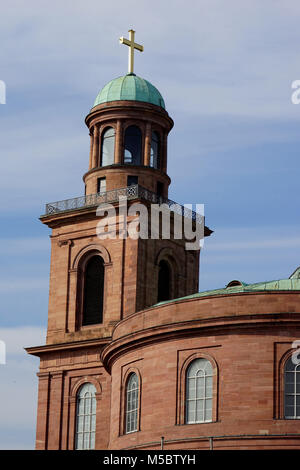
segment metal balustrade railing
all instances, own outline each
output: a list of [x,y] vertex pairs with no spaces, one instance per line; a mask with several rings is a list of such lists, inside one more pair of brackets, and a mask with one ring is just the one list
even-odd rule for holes
[[92,194],[46,204],[46,211],[44,216],[81,209],[96,207],[102,204],[119,202],[119,198],[125,197],[129,200],[139,199],[148,201],[154,204],[165,205],[173,212],[186,217],[191,218],[199,223],[203,223],[203,216],[200,214],[171,200],[163,197],[137,184],[136,185],[132,185],[125,188],[121,188],[101,193]]

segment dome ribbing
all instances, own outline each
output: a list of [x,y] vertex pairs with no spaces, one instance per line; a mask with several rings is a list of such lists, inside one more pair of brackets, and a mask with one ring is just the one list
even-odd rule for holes
[[137,101],[149,103],[159,106],[165,109],[165,104],[162,96],[158,90],[148,81],[133,74],[129,74],[115,79],[106,84],[97,96],[93,107],[105,103],[114,101],[127,100]]

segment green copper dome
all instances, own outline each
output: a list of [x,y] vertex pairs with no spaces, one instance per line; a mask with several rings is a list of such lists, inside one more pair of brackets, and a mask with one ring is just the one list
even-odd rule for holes
[[103,103],[122,100],[130,100],[150,103],[161,107],[165,109],[165,104],[161,94],[150,82],[134,74],[129,74],[115,79],[106,84],[102,90],[98,94],[93,107]]

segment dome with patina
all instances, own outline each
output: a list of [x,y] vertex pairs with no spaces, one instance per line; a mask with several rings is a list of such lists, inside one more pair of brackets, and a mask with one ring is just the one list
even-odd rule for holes
[[165,109],[164,99],[158,90],[148,81],[134,74],[128,74],[126,75],[115,79],[106,84],[98,94],[93,107],[105,103],[116,101],[138,101],[153,104],[162,108]]

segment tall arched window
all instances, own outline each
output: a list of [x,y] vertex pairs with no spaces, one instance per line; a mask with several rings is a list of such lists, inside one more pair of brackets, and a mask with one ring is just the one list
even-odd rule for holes
[[114,129],[110,127],[105,130],[102,135],[101,154],[101,166],[106,166],[111,165],[114,163],[114,159],[115,137],[115,131]]
[[291,357],[290,357],[285,365],[284,380],[284,413],[285,419],[300,419],[300,364],[294,364]]
[[142,146],[142,134],[140,129],[136,126],[129,126],[125,132],[124,155],[124,164],[130,164],[139,165],[141,164]]
[[170,300],[171,296],[171,276],[170,267],[168,262],[164,260],[161,260],[159,264],[158,279],[158,297],[157,301],[159,302],[163,301]]
[[154,131],[155,132],[152,132],[151,144],[150,155],[150,167],[156,168],[156,169],[160,168],[160,141],[158,133]]
[[138,430],[138,420],[139,398],[139,382],[138,377],[136,373],[132,373],[129,377],[126,387],[126,402],[125,425],[125,432],[128,433],[134,432]]
[[103,317],[103,306],[104,284],[104,263],[102,258],[98,256],[93,256],[88,261],[85,269],[84,278],[84,299],[83,312],[82,325],[89,325],[102,323]]
[[193,360],[187,369],[186,380],[186,416],[185,420],[186,424],[201,423],[212,421],[212,399],[213,369],[209,360],[202,358]]
[[96,417],[96,389],[94,385],[90,383],[86,383],[80,387],[77,395],[76,406],[76,422],[75,445],[75,450],[87,450],[95,448]]

